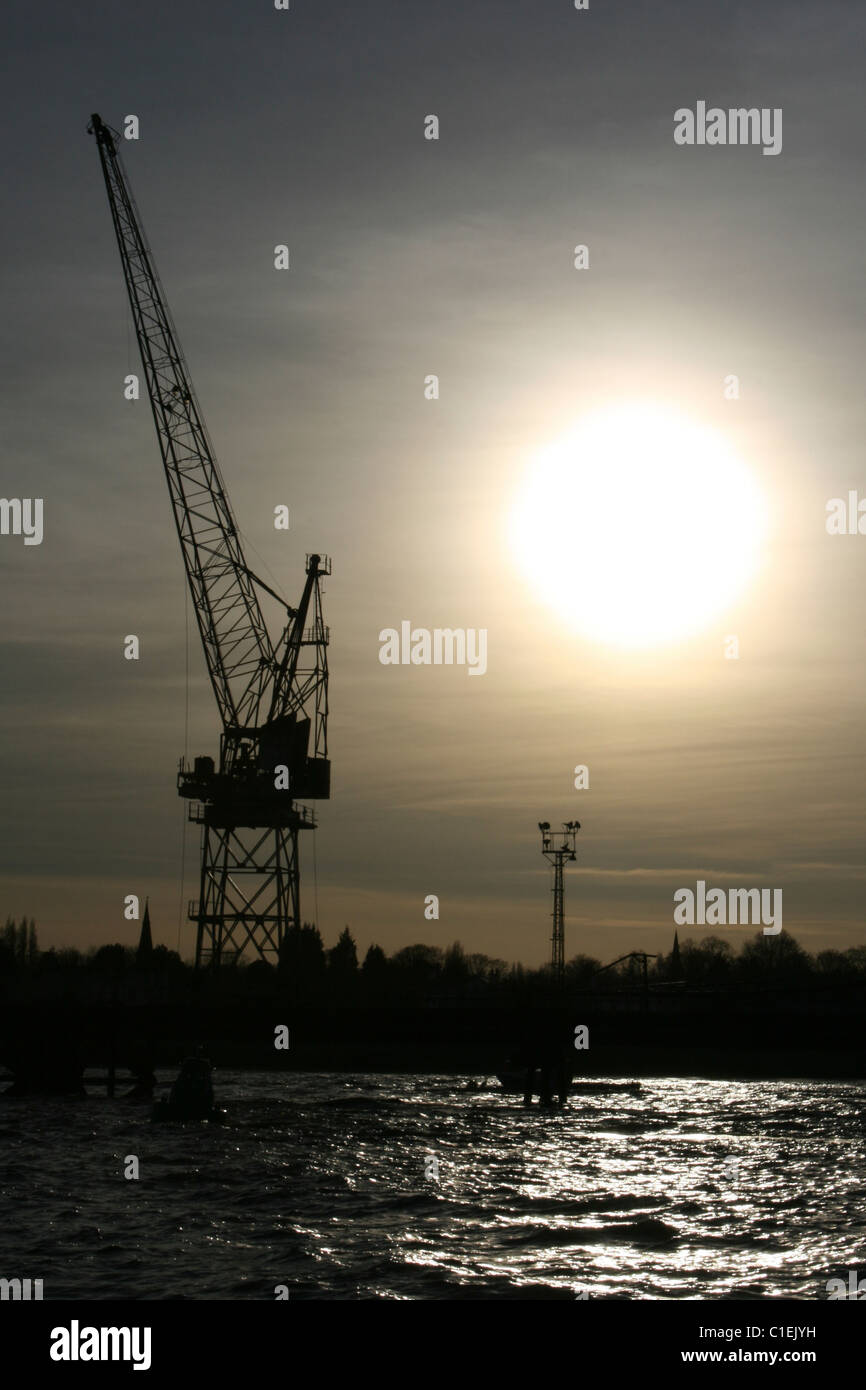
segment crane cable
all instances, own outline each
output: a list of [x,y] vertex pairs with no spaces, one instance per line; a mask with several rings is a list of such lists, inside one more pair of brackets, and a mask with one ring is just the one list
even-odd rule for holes
[[[185,687],[184,710],[184,762],[188,762],[189,746],[190,699],[190,685],[189,594],[186,573],[183,577],[183,598],[185,622]],[[181,834],[180,879],[176,949],[179,956],[181,951],[184,894],[185,888],[186,832],[186,803],[181,801]],[[132,314],[127,293],[124,289],[123,300],[125,311],[125,323],[127,375],[132,374]]]
[[[184,727],[184,763],[188,762],[189,744],[190,680],[189,639],[189,604],[190,600],[186,577],[184,573],[183,582],[185,625],[185,704]],[[177,951],[179,956],[181,949],[182,920],[185,880],[186,836],[186,802],[181,800],[181,847],[180,892],[178,908]]]

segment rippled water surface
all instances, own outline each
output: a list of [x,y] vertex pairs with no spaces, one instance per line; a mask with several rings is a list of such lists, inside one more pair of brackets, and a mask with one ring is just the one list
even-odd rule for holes
[[[0,1100],[0,1276],[43,1278],[46,1298],[273,1298],[276,1284],[288,1284],[291,1298],[613,1297],[679,1299],[826,1298],[826,1281],[866,1262],[866,1087],[858,1083],[645,1081],[639,1094],[575,1095],[564,1111],[530,1108],[480,1078],[223,1073],[215,1075],[218,1098],[229,1112],[226,1125],[152,1125],[148,1108],[94,1094],[87,1100]],[[140,1159],[139,1181],[122,1176],[126,1155]]]

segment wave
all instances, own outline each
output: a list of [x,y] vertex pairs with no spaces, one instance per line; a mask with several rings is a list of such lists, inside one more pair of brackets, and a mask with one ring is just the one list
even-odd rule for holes
[[657,1218],[644,1218],[639,1220],[611,1223],[601,1226],[571,1227],[535,1227],[532,1231],[520,1233],[509,1240],[508,1244],[519,1245],[539,1244],[548,1245],[575,1245],[605,1243],[612,1241],[640,1243],[669,1243],[679,1238],[679,1232],[672,1226]]

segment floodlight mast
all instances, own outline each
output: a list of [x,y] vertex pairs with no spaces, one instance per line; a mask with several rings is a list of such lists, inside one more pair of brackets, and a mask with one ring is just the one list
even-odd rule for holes
[[551,949],[551,969],[556,985],[562,985],[564,981],[565,956],[564,941],[564,892],[563,869],[566,862],[576,861],[576,835],[580,829],[579,821],[563,822],[561,831],[552,831],[550,823],[545,821],[537,824],[542,837],[542,851],[544,858],[553,866],[553,899]]

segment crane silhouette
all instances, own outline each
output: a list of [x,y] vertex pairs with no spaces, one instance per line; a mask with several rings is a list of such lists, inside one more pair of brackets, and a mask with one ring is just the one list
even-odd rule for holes
[[[219,759],[196,757],[191,768],[181,758],[177,792],[190,800],[189,819],[202,825],[200,896],[189,905],[189,918],[197,923],[196,965],[217,967],[251,947],[262,959],[278,959],[287,930],[300,924],[298,833],[316,828],[314,813],[295,799],[327,799],[330,794],[330,765],[327,748],[328,682],[327,653],[329,634],[323,619],[320,579],[332,571],[327,556],[306,556],[306,578],[298,607],[292,607],[248,568],[226,491],[119,154],[119,135],[94,114],[87,129],[96,139],[151,406],[192,601],[209,674],[222,723]],[[259,589],[280,602],[288,620],[276,643],[272,643],[259,600]]]

